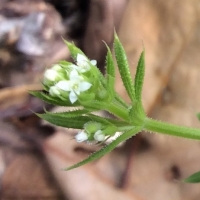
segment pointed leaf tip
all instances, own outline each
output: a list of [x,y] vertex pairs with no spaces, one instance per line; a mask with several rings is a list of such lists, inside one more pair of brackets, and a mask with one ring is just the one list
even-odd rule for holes
[[140,56],[137,67],[136,71],[135,80],[135,91],[136,99],[141,102],[141,98],[143,85],[145,72],[145,51],[143,50]]
[[200,183],[200,171],[198,172],[197,172],[193,174],[187,178],[183,180],[183,182],[188,183]]
[[77,54],[80,54],[85,56],[85,55],[81,49],[76,46],[73,42],[68,42],[67,40],[63,39],[64,42],[67,46],[73,59],[76,61]]
[[118,34],[115,34],[114,43],[114,50],[117,63],[121,78],[123,82],[125,88],[132,102],[136,101],[135,100],[135,90],[131,75],[129,66],[128,61],[125,50],[124,49],[117,35]]
[[115,80],[115,67],[114,62],[110,48],[106,45],[107,49],[106,62],[106,74],[107,84],[107,88],[109,95],[111,99],[114,97],[115,89],[114,90]]

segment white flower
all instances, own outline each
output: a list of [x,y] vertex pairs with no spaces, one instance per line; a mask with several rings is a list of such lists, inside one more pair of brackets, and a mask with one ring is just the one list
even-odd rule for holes
[[94,135],[94,139],[97,141],[104,141],[105,139],[105,135],[101,130],[97,130],[99,131],[96,131]]
[[77,54],[77,58],[76,59],[77,63],[76,63],[77,65],[77,67],[75,67],[76,65],[74,67],[75,69],[81,73],[82,73],[86,72],[90,70],[90,64],[94,65],[94,67],[97,63],[97,61],[95,60],[91,60],[91,61],[85,56],[81,54]]
[[92,85],[92,84],[86,81],[84,81],[84,78],[78,74],[78,73],[75,69],[71,71],[69,76],[69,80],[64,80],[60,81],[55,85],[60,89],[70,92],[69,94],[69,98],[72,104],[77,101],[78,97],[76,96],[80,95],[80,93],[88,90]]
[[87,134],[84,130],[79,132],[78,133],[75,137],[75,138],[77,141],[78,142],[82,142],[88,140],[88,135]]

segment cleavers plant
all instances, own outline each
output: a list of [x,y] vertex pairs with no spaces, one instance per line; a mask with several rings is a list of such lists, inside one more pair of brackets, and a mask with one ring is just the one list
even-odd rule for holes
[[[114,59],[108,46],[107,45],[106,68],[106,72],[104,76],[97,68],[97,62],[94,60],[89,60],[83,52],[72,43],[65,41],[68,47],[74,62],[61,61],[57,64],[52,66],[52,68],[45,71],[43,83],[44,89],[41,91],[33,91],[30,93],[46,102],[54,105],[71,107],[70,111],[59,113],[53,113],[45,111],[45,114],[37,114],[38,116],[55,125],[68,128],[81,129],[75,137],[77,142],[102,143],[119,132],[122,132],[116,139],[109,144],[104,146],[102,149],[92,154],[84,160],[63,170],[68,170],[79,167],[100,158],[111,151],[120,143],[135,135],[141,131],[154,132],[187,138],[200,140],[200,129],[193,128],[175,125],[168,123],[155,120],[147,117],[142,104],[142,90],[145,71],[145,52],[143,51],[140,56],[134,80],[132,80],[126,55],[123,47],[116,33],[114,36],[114,53],[123,84],[131,100],[130,104],[126,103],[118,94],[115,90],[115,68]],[[104,110],[115,116],[115,118],[106,118],[94,114],[94,111]],[[185,180],[189,182],[196,182],[200,181],[199,173]]]

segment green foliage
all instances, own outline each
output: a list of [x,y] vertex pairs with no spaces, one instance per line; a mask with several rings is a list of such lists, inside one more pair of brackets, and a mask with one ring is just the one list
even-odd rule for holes
[[[72,107],[69,111],[61,113],[55,113],[47,112],[43,114],[36,114],[41,118],[55,125],[64,127],[84,130],[79,132],[75,137],[78,142],[97,140],[96,142],[101,144],[104,139],[106,140],[111,137],[117,132],[123,133],[109,144],[98,151],[94,153],[84,160],[64,170],[69,170],[83,165],[98,159],[111,151],[120,143],[135,135],[141,131],[153,132],[187,138],[200,140],[200,129],[179,126],[163,122],[157,121],[147,117],[142,104],[142,93],[145,71],[145,51],[141,52],[134,80],[132,79],[125,51],[116,33],[114,39],[114,54],[123,84],[132,102],[128,105],[119,95],[115,90],[115,69],[114,60],[111,51],[107,45],[106,68],[106,72],[105,77],[96,66],[96,63],[88,59],[81,50],[72,43],[64,41],[68,48],[75,63],[71,63],[66,61],[60,61],[58,65],[54,66],[53,70],[48,70],[45,75],[46,81],[43,81],[44,91],[31,91],[30,93],[36,97],[50,104],[61,106]],[[195,183],[200,182],[200,172],[197,172],[183,181],[186,182]],[[99,116],[93,112],[103,110],[112,114],[115,118],[103,117]],[[200,120],[200,114],[197,114],[197,115]]]

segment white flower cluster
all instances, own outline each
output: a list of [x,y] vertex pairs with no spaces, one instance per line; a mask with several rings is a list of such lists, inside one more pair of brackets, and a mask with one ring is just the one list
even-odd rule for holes
[[69,99],[72,104],[78,100],[78,97],[81,93],[86,91],[90,89],[92,85],[91,83],[87,81],[83,75],[83,73],[90,71],[91,65],[95,65],[98,63],[94,60],[90,60],[85,56],[81,54],[77,54],[76,62],[76,66],[75,64],[70,64],[67,68],[67,69],[62,68],[61,66],[57,64],[52,67],[52,68],[45,71],[44,76],[44,80],[43,82],[45,86],[49,87],[49,94],[52,96],[57,97],[61,97],[63,94],[64,96],[63,92],[67,92]]
[[78,141],[76,142],[81,142],[85,141],[90,142],[101,142],[105,140],[106,136],[103,130],[102,129],[106,127],[103,127],[101,123],[92,121],[88,121],[90,122],[85,123],[83,127],[84,127],[84,130],[79,131],[77,135],[76,134],[75,139]]
[[[89,137],[87,132],[84,130],[80,131],[79,131],[77,135],[75,137],[76,141],[79,142],[88,141]],[[105,135],[102,130],[97,130],[94,134],[93,139],[98,142],[101,142],[105,140]]]

